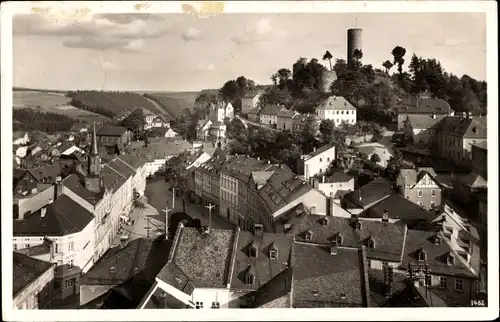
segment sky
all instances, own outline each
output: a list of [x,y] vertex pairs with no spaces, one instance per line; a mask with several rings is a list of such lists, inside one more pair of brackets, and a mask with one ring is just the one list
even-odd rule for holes
[[187,14],[93,14],[78,20],[56,20],[47,15],[16,15],[13,19],[13,86],[50,89],[144,90],[149,91],[196,91],[209,88],[219,88],[228,80],[244,75],[262,85],[271,83],[270,76],[280,68],[292,68],[293,63],[300,57],[321,59],[325,51],[329,50],[335,58],[346,58],[347,28],[363,28],[362,40],[363,62],[380,69],[383,61],[392,59],[391,50],[398,45],[407,49],[406,62],[413,53],[425,58],[435,58],[440,61],[446,71],[460,76],[466,74],[479,80],[486,80],[486,17],[484,13],[291,13],[284,14],[228,13],[205,18]]

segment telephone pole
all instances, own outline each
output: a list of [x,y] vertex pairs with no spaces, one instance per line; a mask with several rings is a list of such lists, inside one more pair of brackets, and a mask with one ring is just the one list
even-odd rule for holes
[[212,209],[216,206],[211,203],[210,203],[206,206],[205,207],[209,209],[209,229],[211,229],[211,217]]
[[166,237],[164,238],[168,239],[169,238],[168,233],[168,213],[173,209],[169,209],[168,206],[168,201],[164,210],[161,211],[165,212],[165,229]]
[[175,187],[172,187],[172,209],[176,208],[175,207]]

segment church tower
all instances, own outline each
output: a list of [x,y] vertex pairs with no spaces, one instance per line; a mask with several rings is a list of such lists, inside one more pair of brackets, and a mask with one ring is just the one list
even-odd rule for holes
[[102,185],[102,181],[100,173],[101,171],[101,158],[98,152],[96,132],[95,125],[94,121],[93,128],[91,146],[88,158],[88,168],[87,175],[85,179],[85,185],[88,190],[97,193],[101,191]]

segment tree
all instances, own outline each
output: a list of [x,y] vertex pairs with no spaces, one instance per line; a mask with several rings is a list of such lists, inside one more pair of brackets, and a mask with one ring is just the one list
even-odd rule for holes
[[332,54],[327,50],[323,56],[322,58],[323,60],[327,60],[329,61],[330,69],[331,70],[333,70],[332,67],[331,59],[333,58]]
[[290,79],[291,75],[292,75],[290,70],[285,68],[282,68],[278,70],[277,74],[279,82],[280,87],[285,85],[288,80]]
[[381,161],[381,160],[378,154],[375,153],[371,155],[370,160],[371,161],[375,163],[377,163]]
[[181,154],[168,160],[165,164],[165,178],[170,182],[171,186],[175,191],[179,193],[182,198],[183,210],[184,214],[186,212],[185,205],[185,200],[187,196],[188,188],[188,177],[189,173],[186,169],[188,151]]
[[406,53],[406,49],[400,46],[396,46],[392,51],[392,54],[394,58],[394,64],[397,64],[399,74],[401,75],[403,71],[402,68],[402,67],[404,63],[405,62],[404,57]]
[[143,110],[142,108],[138,108],[134,110],[128,116],[123,119],[122,124],[125,127],[131,131],[135,134],[141,133],[139,132],[143,130],[144,115]]
[[362,65],[361,61],[363,57],[363,54],[361,50],[359,49],[355,49],[353,53],[353,66],[355,69],[359,69]]
[[387,61],[384,61],[382,65],[385,69],[386,74],[389,74],[390,69],[395,65],[389,60],[385,60]]
[[321,135],[321,138],[322,144],[326,144],[330,142],[330,140],[333,136],[335,127],[335,122],[334,124],[333,120],[327,119],[323,119],[325,120],[322,120],[319,126],[319,131]]

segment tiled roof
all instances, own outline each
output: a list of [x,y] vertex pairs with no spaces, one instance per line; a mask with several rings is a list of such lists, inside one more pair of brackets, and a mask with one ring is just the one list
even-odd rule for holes
[[345,199],[359,205],[360,206],[364,207],[374,202],[380,201],[385,198],[394,193],[391,182],[383,178],[376,178],[376,179],[366,184],[344,196]]
[[336,255],[330,255],[330,247],[311,245],[296,243],[294,249],[294,258],[296,265],[294,265],[293,283],[292,287],[293,293],[293,308],[333,307],[366,307],[368,300],[366,296],[369,287],[366,278],[366,270],[361,250],[338,247]]
[[450,133],[458,135],[464,138],[487,138],[487,122],[486,117],[476,117],[472,119],[458,116],[446,116],[440,123],[440,128],[442,132],[446,133]]
[[154,161],[156,159],[162,159],[168,156],[173,156],[178,155],[185,151],[193,148],[192,144],[186,141],[173,141],[166,138],[151,138],[149,140],[148,147],[144,147],[144,142],[131,142],[130,146],[130,150],[139,154],[141,157],[150,162]]
[[317,107],[317,109],[330,110],[356,110],[356,108],[349,102],[343,97],[339,96],[331,96],[327,98]]
[[452,112],[450,105],[445,100],[441,99],[433,99],[425,98],[417,99],[413,98],[400,101],[398,105],[398,112],[408,114],[433,114],[431,113],[440,114],[448,114]]
[[[237,239],[238,241],[235,251],[235,255],[233,272],[231,280],[231,288],[242,290],[255,290],[263,286],[276,276],[291,266],[291,260],[292,246],[294,242],[294,235],[263,233],[259,237],[250,232],[244,231],[239,231]],[[249,269],[253,270],[255,281],[253,285],[247,285],[245,280],[246,274]],[[252,246],[256,246],[257,258],[250,258],[250,250]],[[277,252],[277,259],[271,259],[269,252],[273,247]]]
[[28,169],[28,172],[30,172],[37,182],[42,183],[51,183],[55,182],[57,176],[61,176],[61,169],[60,165],[57,161],[56,163],[49,165],[39,167],[30,169]]
[[17,252],[30,257],[37,256],[50,253],[50,245],[47,243],[44,243],[26,248],[25,248],[15,251]]
[[[360,248],[367,245],[367,240],[371,237],[375,244],[375,249],[366,248],[367,258],[396,262],[401,259],[403,249],[406,226],[401,223],[385,223],[380,221],[366,220],[359,219],[361,226],[359,230],[355,228],[355,220],[350,218],[304,214],[299,215],[299,216],[292,214],[288,220],[284,220],[279,226],[277,231],[295,235],[296,241],[324,245],[329,246],[331,242],[338,236],[342,236],[342,246],[356,248]],[[312,233],[311,240],[306,240],[306,236],[307,232]]]
[[402,177],[406,185],[414,186],[415,185],[426,175],[430,175],[428,176],[437,183],[439,184],[435,179],[437,175],[434,170],[433,168],[419,168],[417,169],[402,169],[400,170],[400,174]]
[[321,154],[325,152],[326,152],[331,149],[335,149],[335,146],[332,144],[326,144],[312,152],[308,154],[311,158],[312,158]]
[[230,278],[230,263],[233,256],[233,251],[236,235],[236,230],[230,230],[212,229],[209,234],[203,234],[200,229],[183,227],[180,224],[176,235],[171,255],[168,262],[158,275],[157,278],[167,283],[188,294],[191,294],[190,288],[194,287],[217,288],[226,288]]
[[470,188],[487,188],[487,181],[480,175],[476,173],[470,173],[460,178],[460,182],[466,186]]
[[280,106],[272,104],[268,104],[261,110],[260,114],[263,115],[268,115],[277,116],[280,111],[283,108]]
[[275,171],[269,178],[264,186],[258,190],[259,194],[271,212],[274,213],[286,205],[302,196],[313,189],[311,186],[303,181],[293,173],[279,167],[280,166],[273,165],[271,169]]
[[354,179],[354,178],[342,172],[338,171],[337,171],[332,174],[333,175],[327,176],[325,178],[325,183],[334,183],[347,182]]
[[258,185],[264,185],[266,184],[268,179],[274,174],[274,171],[255,171],[251,173],[252,177],[252,180]]
[[16,295],[26,287],[33,282],[49,269],[54,266],[53,264],[33,258],[27,256],[13,251],[13,296],[16,297]]
[[260,109],[259,108],[255,108],[251,110],[247,113],[250,114],[256,114],[256,115],[260,113]]
[[79,232],[85,228],[95,216],[66,195],[61,195],[52,203],[47,206],[45,215],[42,218],[40,210],[28,216],[24,220],[15,221],[13,231],[14,236],[63,236]]
[[472,145],[478,148],[485,150],[487,150],[487,142],[485,141],[481,141],[483,142],[473,143]]
[[443,115],[435,116],[435,118],[432,117],[432,115],[410,114],[407,118],[407,123],[408,121],[411,125],[413,129],[430,129],[434,127],[438,128],[437,127],[440,122],[445,116]]
[[293,117],[296,113],[295,111],[289,110],[285,108],[282,108],[277,115],[278,117],[289,118],[293,118]]
[[259,308],[292,308],[291,303],[292,295],[291,297],[293,276],[293,268],[288,268],[279,273],[263,286],[256,291],[247,294],[253,298],[253,302],[250,307]]
[[128,130],[124,127],[120,126],[103,126],[97,131],[96,135],[99,136],[120,136]]
[[116,192],[125,182],[128,178],[129,177],[124,176],[108,165],[104,164],[101,170],[101,178],[102,176],[103,184],[104,188],[108,189],[114,192]]
[[72,174],[67,177],[63,179],[63,185],[69,189],[74,193],[94,206],[102,199],[102,193],[96,194],[86,189],[84,185],[80,180],[80,178],[76,174]]
[[441,241],[437,246],[435,242],[435,238],[439,233],[431,231],[412,230],[408,230],[403,261],[401,268],[406,269],[408,263],[415,264],[419,264],[418,255],[423,250],[426,254],[426,262],[430,270],[435,274],[440,274],[467,277],[475,277],[475,274],[468,269],[457,257],[461,255],[455,254],[455,265],[448,265],[447,261],[447,257],[452,250],[445,237],[441,235]]
[[140,278],[142,282],[153,283],[156,276],[166,263],[169,255],[172,243],[170,240],[166,240],[161,236],[154,240],[143,238],[136,239],[129,242],[123,249],[119,246],[109,249],[92,267],[80,280],[80,285],[120,285],[136,275],[136,284]]
[[127,178],[131,177],[131,176],[135,175],[135,170],[134,170],[123,162],[118,158],[115,158],[106,164],[106,165],[111,167],[118,172]]
[[118,159],[119,159],[124,162],[128,165],[130,166],[136,171],[145,164],[145,160],[137,153],[127,153],[119,156]]
[[410,227],[412,227],[420,222],[429,223],[434,219],[434,215],[430,212],[426,210],[396,193],[391,195],[391,196],[376,204],[367,210],[358,215],[361,218],[382,218],[384,211],[388,210],[388,215],[390,219],[399,219]]

